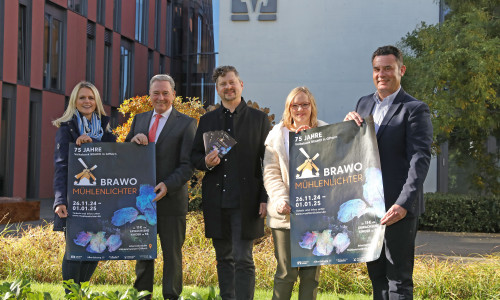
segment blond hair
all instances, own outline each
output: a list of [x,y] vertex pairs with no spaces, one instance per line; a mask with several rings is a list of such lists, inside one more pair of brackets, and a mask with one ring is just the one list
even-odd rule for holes
[[61,117],[57,119],[52,121],[52,124],[56,127],[60,127],[61,122],[66,122],[72,119],[74,114],[77,109],[76,106],[76,102],[80,89],[84,88],[88,88],[93,92],[96,103],[96,112],[99,118],[102,116],[106,116],[100,95],[96,87],[92,83],[85,81],[80,81],[74,88],[71,93],[68,105],[64,113]]
[[311,112],[309,124],[311,128],[317,127],[318,123],[317,116],[317,108],[314,96],[312,94],[308,88],[304,86],[300,86],[302,87],[297,87],[292,90],[288,95],[286,100],[285,107],[282,119],[284,126],[291,130],[293,129],[293,119],[290,112],[292,100],[301,92],[307,96],[310,102],[311,108]]

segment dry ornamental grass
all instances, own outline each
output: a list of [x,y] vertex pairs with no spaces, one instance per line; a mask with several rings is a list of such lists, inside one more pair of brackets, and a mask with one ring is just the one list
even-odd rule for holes
[[[484,259],[470,263],[439,259],[430,256],[417,258],[415,262],[414,280],[415,284],[415,297],[425,299],[500,299],[500,256],[494,255]],[[0,280],[11,280],[22,277],[33,281],[55,283],[61,282],[61,263],[64,252],[64,237],[62,232],[52,232],[52,223],[41,226],[31,227],[19,232],[12,226],[0,232]],[[193,212],[188,214],[186,239],[183,249],[184,284],[204,287],[217,285],[215,254],[210,240],[205,238],[203,218],[201,212]],[[344,294],[358,293],[367,295],[371,294],[371,286],[367,273],[365,264],[322,266],[320,278],[320,291]],[[256,266],[256,288],[268,290],[272,289],[276,265],[270,230],[266,228],[266,236],[256,241],[254,249],[254,258]],[[92,278],[92,283],[107,284],[119,284],[132,285],[135,275],[134,271],[135,261],[101,261]],[[161,284],[162,268],[163,261],[160,248],[158,245],[158,259],[156,259],[155,284]]]

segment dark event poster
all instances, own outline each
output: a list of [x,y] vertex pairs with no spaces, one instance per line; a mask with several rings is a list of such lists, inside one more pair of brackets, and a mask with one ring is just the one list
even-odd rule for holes
[[72,143],[69,150],[68,173],[68,214],[66,233],[66,255],[69,260],[125,260],[154,259],[157,255],[157,227],[156,203],[151,200],[155,197],[154,189],[155,185],[155,147],[154,142],[146,146],[141,146],[134,143],[87,143],[79,147]]
[[292,267],[355,263],[371,261],[379,258],[386,226],[380,225],[380,221],[385,213],[383,186],[378,149],[372,116],[366,118],[361,127],[357,126],[354,121],[344,122],[303,131],[297,134],[290,132],[290,203],[292,208],[291,219],[291,245]]

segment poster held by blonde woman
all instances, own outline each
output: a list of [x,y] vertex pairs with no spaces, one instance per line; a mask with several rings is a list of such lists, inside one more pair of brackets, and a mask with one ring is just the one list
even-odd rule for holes
[[267,211],[267,224],[272,230],[277,268],[274,280],[273,299],[290,299],[294,284],[299,277],[299,299],[316,299],[320,270],[320,266],[304,267],[291,267],[290,236],[290,215],[291,209],[289,195],[289,133],[327,125],[327,123],[317,119],[317,109],[315,99],[307,87],[297,87],[290,92],[286,100],[282,121],[271,130],[265,142],[266,147],[264,159],[264,184],[269,196]]

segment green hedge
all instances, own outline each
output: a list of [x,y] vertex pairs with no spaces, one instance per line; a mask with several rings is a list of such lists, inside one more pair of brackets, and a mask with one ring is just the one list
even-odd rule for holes
[[424,230],[454,232],[475,232],[496,233],[500,232],[500,196],[462,195],[434,193],[428,193],[424,195],[425,203],[425,212],[420,218],[419,230]]
[[[419,224],[419,230],[454,232],[473,232],[496,233],[500,233],[500,196],[463,195],[434,193],[427,193],[424,195],[425,203],[425,213],[420,217]],[[189,211],[201,211],[201,197],[190,202],[189,207]]]

